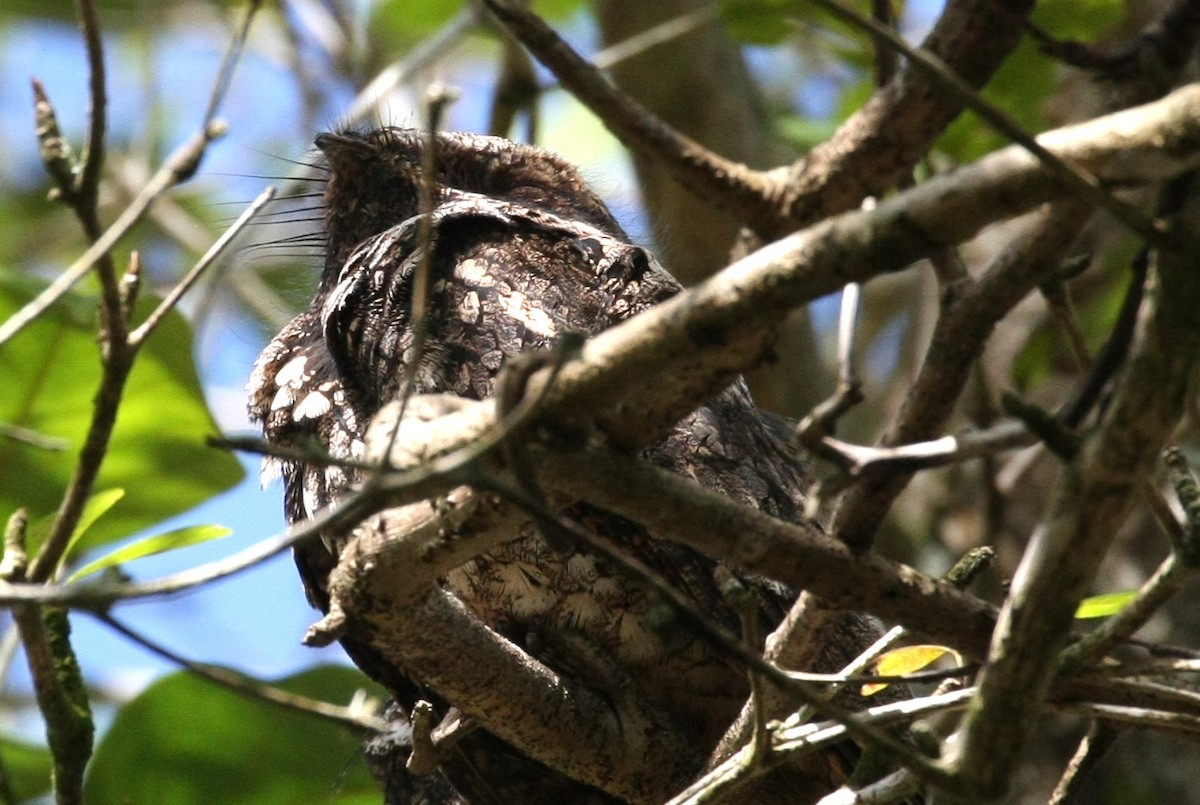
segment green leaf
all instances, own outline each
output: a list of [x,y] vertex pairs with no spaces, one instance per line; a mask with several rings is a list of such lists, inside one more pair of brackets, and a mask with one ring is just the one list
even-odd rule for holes
[[[218,802],[228,805],[293,805],[297,803],[337,803],[341,805],[379,805],[380,792],[362,760],[361,735],[314,716],[240,696],[184,672],[161,679],[121,709],[95,754],[85,788],[88,805],[153,802],[185,805]],[[370,684],[357,671],[342,667],[325,667],[304,672],[276,683],[285,690],[329,701],[347,703],[357,690]]]
[[1136,597],[1136,589],[1122,592],[1100,595],[1087,598],[1080,603],[1075,614],[1076,619],[1091,619],[1108,617],[1116,613]]
[[[126,490],[120,504],[82,533],[78,548],[90,548],[132,535],[181,512],[238,483],[244,471],[232,455],[205,446],[204,437],[216,431],[192,361],[192,331],[182,316],[171,313],[140,352],[127,384],[112,439],[96,488]],[[56,453],[0,435],[0,519],[20,506],[27,507],[33,520],[55,512],[77,462],[89,424],[100,379],[100,357],[96,342],[95,300],[73,292],[0,349],[4,393],[0,395],[0,420],[69,442],[70,450]],[[42,282],[0,268],[0,321],[7,318],[41,289]],[[155,300],[144,299],[137,315],[145,317]],[[29,548],[36,551],[40,542],[31,538]]]
[[68,578],[68,582],[73,582],[104,569],[118,566],[130,561],[222,538],[232,533],[231,529],[215,525],[202,525],[182,528],[137,540],[89,563],[78,569]]
[[52,756],[47,748],[29,744],[7,737],[0,737],[0,760],[17,801],[27,801],[48,793],[51,787]]

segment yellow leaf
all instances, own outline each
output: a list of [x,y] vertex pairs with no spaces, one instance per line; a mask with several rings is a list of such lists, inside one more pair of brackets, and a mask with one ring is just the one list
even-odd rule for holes
[[[936,645],[915,645],[889,651],[880,656],[874,665],[874,674],[882,676],[902,676],[919,671],[948,654],[953,655],[960,664],[962,658],[952,648]],[[861,695],[871,696],[886,688],[889,683],[870,683],[862,686]]]

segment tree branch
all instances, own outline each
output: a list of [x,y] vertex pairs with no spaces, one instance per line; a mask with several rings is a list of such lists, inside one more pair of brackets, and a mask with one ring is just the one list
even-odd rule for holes
[[643,702],[610,699],[582,686],[572,684],[484,625],[458,599],[437,587],[415,604],[394,606],[385,595],[373,600],[354,623],[368,628],[358,637],[370,643],[390,664],[404,669],[468,713],[479,717],[488,730],[569,776],[636,803],[660,802],[687,774],[686,764],[692,757],[688,736],[660,721]]
[[[979,683],[980,694],[965,723],[962,750],[955,764],[982,796],[996,796],[1006,788],[1017,753],[1025,741],[1057,670],[1057,654],[1070,628],[1077,605],[1090,588],[1098,568],[1136,496],[1137,486],[1150,470],[1158,452],[1183,413],[1200,358],[1200,335],[1193,324],[1200,313],[1200,282],[1189,251],[1162,251],[1138,340],[1112,406],[1099,432],[1086,443],[1079,457],[1066,466],[1041,530],[1035,535],[1014,578],[1012,592],[1001,613],[987,665]],[[1192,193],[1178,219],[1180,226],[1195,229],[1194,217],[1200,210],[1200,194]]]
[[[875,93],[866,104],[838,128],[836,133],[793,166],[781,189],[782,212],[790,230],[857,207],[865,197],[882,195],[909,173],[941,133],[964,110],[963,102],[947,93],[938,78],[911,68],[901,70],[886,87]],[[1022,25],[1034,4],[1026,0],[951,0],[920,48],[940,59],[950,70],[976,89],[984,85],[1015,48],[1022,34]]]

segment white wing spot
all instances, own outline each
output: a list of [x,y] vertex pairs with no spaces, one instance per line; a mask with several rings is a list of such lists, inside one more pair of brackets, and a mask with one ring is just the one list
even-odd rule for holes
[[285,408],[291,405],[295,402],[294,388],[285,385],[280,387],[271,402],[270,411],[276,411]]
[[282,477],[283,463],[279,458],[268,456],[262,460],[260,472],[260,486],[265,489],[272,483]]
[[489,274],[485,265],[478,260],[468,259],[456,264],[454,268],[454,276],[469,284],[473,284],[482,287],[492,287],[495,283],[494,277]]
[[529,330],[540,335],[548,337],[554,337],[556,333],[555,323],[536,301],[527,299],[522,292],[514,292],[506,298],[505,311],[509,317],[521,323]]
[[300,355],[287,362],[275,375],[275,384],[280,387],[289,386],[296,386],[303,381],[305,374],[305,369],[308,358],[306,355]]
[[468,324],[475,324],[478,320],[481,308],[480,296],[475,291],[470,291],[464,297],[459,307],[458,313],[461,321]]
[[313,391],[306,395],[302,401],[293,409],[293,419],[298,422],[310,418],[315,419],[331,411],[331,402],[327,396],[318,391]]

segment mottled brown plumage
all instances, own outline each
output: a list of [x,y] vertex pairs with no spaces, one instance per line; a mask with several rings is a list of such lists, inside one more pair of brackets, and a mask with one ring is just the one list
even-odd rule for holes
[[[643,248],[633,244],[571,165],[542,150],[490,137],[444,133],[437,137],[437,190],[431,230],[432,257],[425,256],[418,214],[423,138],[411,130],[385,128],[369,132],[320,135],[316,141],[327,163],[325,269],[313,302],[264,349],[250,382],[250,410],[271,443],[291,446],[315,440],[336,457],[361,457],[365,429],[380,407],[408,391],[488,398],[505,359],[525,351],[548,348],[568,330],[592,335],[672,296],[680,287]],[[642,698],[696,737],[697,759],[705,756],[737,713],[749,692],[744,671],[682,627],[661,627],[653,596],[587,550],[556,554],[528,526],[507,543],[453,571],[442,581],[485,622],[561,673],[602,690],[632,685]],[[644,452],[652,461],[784,520],[801,518],[807,477],[767,416],[756,410],[740,380],[690,415]],[[607,801],[607,797],[544,768],[482,731],[463,739],[458,757],[443,764],[444,779],[409,781],[392,748],[376,746],[395,801]],[[636,523],[579,503],[565,512],[588,529],[635,555],[688,595],[701,610],[735,631],[738,623],[717,592],[713,561],[682,545],[656,539]],[[283,475],[288,521],[308,519],[359,480],[354,471],[269,457],[263,471]],[[328,534],[296,549],[296,560],[314,605],[327,608],[325,583],[346,535]],[[410,390],[404,385],[414,343],[411,311],[413,274],[426,258],[432,270],[428,339]],[[421,682],[380,661],[368,646],[345,640],[350,656],[395,693],[402,715],[421,691]],[[753,579],[762,592],[765,627],[778,620],[791,597],[783,588]]]

